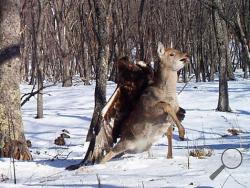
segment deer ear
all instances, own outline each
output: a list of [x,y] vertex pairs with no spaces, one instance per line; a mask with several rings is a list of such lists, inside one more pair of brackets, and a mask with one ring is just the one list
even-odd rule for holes
[[164,45],[160,42],[158,42],[158,47],[157,51],[159,56],[162,56],[164,54],[165,50],[165,49]]

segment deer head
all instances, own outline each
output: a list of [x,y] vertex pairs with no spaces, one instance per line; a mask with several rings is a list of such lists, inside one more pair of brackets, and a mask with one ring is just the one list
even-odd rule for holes
[[159,41],[157,50],[160,60],[161,60],[160,65],[168,69],[175,71],[177,71],[184,67],[185,64],[189,62],[189,59],[188,54],[184,53],[181,52],[172,48],[165,48],[163,44],[160,42]]

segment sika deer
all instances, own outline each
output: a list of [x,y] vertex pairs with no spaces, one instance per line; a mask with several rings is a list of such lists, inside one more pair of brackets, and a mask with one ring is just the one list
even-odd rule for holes
[[100,162],[105,162],[124,152],[129,152],[133,153],[142,152],[148,150],[157,139],[167,132],[168,140],[168,158],[172,157],[172,126],[173,120],[179,130],[179,135],[184,138],[185,131],[181,124],[177,118],[176,113],[179,109],[176,93],[177,71],[184,67],[185,63],[189,60],[187,54],[171,48],[166,49],[160,42],[158,45],[158,54],[161,60],[159,66],[158,72],[156,73],[154,83],[146,88],[122,128],[119,142],[107,154]]

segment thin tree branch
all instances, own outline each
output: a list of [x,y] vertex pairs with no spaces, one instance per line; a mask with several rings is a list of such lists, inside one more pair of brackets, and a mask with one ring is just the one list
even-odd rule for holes
[[44,86],[41,88],[35,91],[32,91],[34,90],[34,86],[33,88],[31,92],[29,93],[24,94],[21,98],[22,100],[23,98],[23,97],[28,95],[28,97],[27,97],[21,102],[21,106],[22,106],[27,102],[31,99],[30,98],[36,95],[42,90],[49,87],[55,86],[56,83],[53,83],[53,84],[45,86]]

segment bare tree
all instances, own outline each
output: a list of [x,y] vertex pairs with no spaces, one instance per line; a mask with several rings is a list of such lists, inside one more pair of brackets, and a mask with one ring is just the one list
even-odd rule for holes
[[[216,39],[218,52],[219,58],[219,97],[217,109],[219,111],[227,111],[227,112],[231,111],[229,104],[228,88],[227,77],[227,64],[229,60],[228,57],[228,49],[227,51],[228,46],[228,42],[227,35],[224,34],[227,33],[227,29],[226,24],[224,20],[220,18],[218,11],[217,10],[219,9],[213,9],[214,11],[214,23]],[[213,3],[217,5],[221,11],[222,8],[222,4],[220,0],[213,0]]]
[[[8,157],[12,156],[13,158],[27,160],[31,160],[32,158],[27,146],[24,134],[21,113],[19,83],[20,85],[20,69],[21,65],[19,57],[13,57],[4,61],[6,62],[0,65],[0,151],[0,157]],[[20,2],[15,0],[2,0],[0,8],[0,49],[5,48],[14,44],[19,43],[20,39],[20,18],[19,14]]]
[[[96,62],[97,60],[96,67],[96,76],[95,99],[95,104],[94,111],[90,127],[88,132],[87,139],[89,142],[93,136],[93,135],[97,133],[99,128],[98,125],[98,120],[102,109],[106,103],[106,89],[107,73],[109,53],[108,39],[109,31],[109,22],[111,12],[112,0],[98,1],[100,0],[94,0],[93,2],[95,17],[93,17],[94,24],[93,28],[95,35],[97,39],[98,47],[98,52]],[[90,3],[89,1],[90,5],[91,7],[91,1]]]

